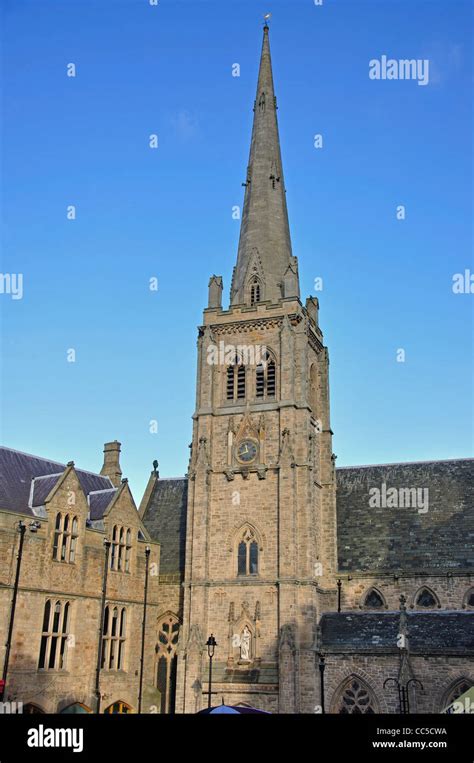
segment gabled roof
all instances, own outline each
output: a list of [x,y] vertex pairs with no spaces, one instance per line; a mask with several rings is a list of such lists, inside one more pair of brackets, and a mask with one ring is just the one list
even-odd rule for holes
[[187,478],[173,479],[157,479],[153,488],[150,499],[143,513],[142,520],[152,539],[161,544],[160,557],[160,575],[184,573],[186,528],[187,492]]
[[[454,459],[450,460],[345,467],[336,469],[337,489],[337,514],[339,570],[343,572],[366,571],[442,571],[474,569],[474,459]],[[387,491],[393,487],[397,492],[415,489],[428,492],[418,494],[422,499],[425,494],[428,500],[427,507],[407,506],[390,507],[382,498],[380,506],[370,504],[374,488],[381,490],[384,483]]]
[[[35,515],[33,509],[41,506],[64,472],[66,465],[5,447],[0,447],[0,509],[26,514]],[[116,490],[109,478],[85,470],[75,469],[77,475],[82,488],[86,496],[97,491],[114,490],[105,494],[109,498],[107,505],[113,498]],[[94,504],[95,518],[99,518],[104,508],[104,499]]]
[[[367,612],[342,612],[340,613],[323,613],[320,623],[322,649],[334,652],[375,652],[379,650],[391,650],[398,652],[397,640],[399,632],[400,612],[383,612],[379,613]],[[407,635],[410,653],[425,653],[445,651],[460,653],[474,653],[474,611],[434,611],[430,612],[407,612]]]

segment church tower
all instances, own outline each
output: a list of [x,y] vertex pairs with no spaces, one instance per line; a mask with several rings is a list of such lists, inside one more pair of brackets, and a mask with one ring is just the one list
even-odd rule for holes
[[229,309],[222,308],[223,278],[213,275],[209,282],[209,300],[199,332],[196,406],[189,469],[183,623],[179,646],[176,711],[192,713],[207,706],[209,666],[207,640],[212,633],[217,643],[212,662],[212,704],[244,702],[279,713],[313,712],[319,696],[315,649],[317,623],[322,609],[335,609],[336,537],[335,470],[329,414],[328,354],[318,320],[318,299],[311,297],[301,304],[297,259],[292,253],[269,43],[269,28],[265,25],[256,97],[237,262],[232,277]]

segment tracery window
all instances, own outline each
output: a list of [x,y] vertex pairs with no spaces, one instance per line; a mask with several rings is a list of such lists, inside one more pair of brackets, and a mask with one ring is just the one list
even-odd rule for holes
[[382,596],[376,589],[372,588],[367,593],[364,602],[363,607],[370,609],[379,609],[384,607],[385,603]]
[[45,604],[43,620],[38,669],[57,670],[65,670],[66,664],[67,644],[69,623],[70,603],[59,600],[56,601],[48,599]]
[[53,560],[69,563],[73,563],[75,560],[78,532],[78,520],[77,516],[61,513],[56,514],[53,548]]
[[369,692],[368,688],[364,686],[360,680],[354,677],[351,677],[344,688],[340,698],[336,712],[340,714],[374,714],[376,711],[373,700]]
[[161,696],[161,704],[160,713],[174,713],[175,703],[177,657],[176,652],[179,636],[179,622],[174,616],[170,615],[161,621],[158,632],[158,641],[156,649],[158,657],[157,663],[156,684]]
[[470,689],[473,684],[469,679],[460,678],[447,694],[443,703],[444,707],[442,709],[446,708],[458,699]]
[[437,606],[436,600],[432,592],[428,588],[424,587],[418,593],[415,598],[415,606],[423,608],[433,608]]
[[258,563],[259,549],[257,540],[254,533],[250,528],[246,528],[238,544],[237,555],[237,574],[240,576],[244,576],[258,574]]

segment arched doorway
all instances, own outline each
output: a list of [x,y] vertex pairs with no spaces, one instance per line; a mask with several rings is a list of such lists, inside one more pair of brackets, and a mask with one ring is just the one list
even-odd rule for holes
[[45,712],[42,708],[34,703],[28,703],[24,705],[23,710],[23,714],[44,714]]
[[104,711],[104,713],[109,714],[129,714],[133,712],[132,707],[123,701],[118,700],[107,707]]
[[64,708],[60,712],[60,714],[87,714],[93,712],[90,708],[83,704],[84,703],[73,703]]

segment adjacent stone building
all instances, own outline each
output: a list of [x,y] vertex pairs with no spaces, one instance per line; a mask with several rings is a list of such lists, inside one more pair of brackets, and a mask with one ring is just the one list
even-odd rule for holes
[[[151,539],[140,518],[126,479],[122,480],[119,458],[120,443],[105,444],[104,465],[100,475],[75,468],[74,463],[61,464],[6,448],[0,448],[0,620],[1,665],[5,665],[6,649],[16,573],[19,568],[18,590],[5,691],[5,700],[23,703],[23,712],[88,712],[97,710],[98,687],[102,712],[136,712],[138,707],[145,575],[147,555],[149,560],[148,592],[142,697],[142,712],[158,712],[160,700],[154,679],[157,667],[157,618],[161,611],[158,592],[159,545]],[[105,538],[109,540],[104,608],[102,602],[106,562]],[[99,647],[101,651],[99,684],[97,678]],[[21,565],[17,567],[21,544]]]

